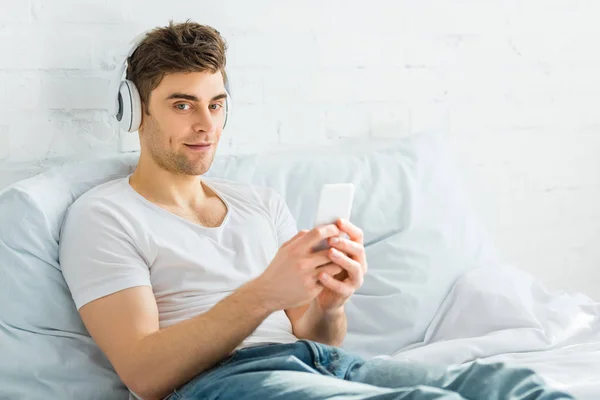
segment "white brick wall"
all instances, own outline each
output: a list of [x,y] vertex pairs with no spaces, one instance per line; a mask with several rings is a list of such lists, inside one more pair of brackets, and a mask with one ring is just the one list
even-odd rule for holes
[[434,126],[448,129],[477,206],[508,260],[538,275],[552,287],[584,291],[600,299],[600,52],[600,2],[591,0],[447,0],[411,1],[373,0],[366,2],[342,0],[319,1],[229,0],[219,2],[122,0],[0,0],[0,169],[14,171],[25,165],[117,152],[117,130],[106,112],[108,83],[132,36],[144,29],[189,18],[215,26],[229,40],[229,72],[233,82],[235,113],[220,151],[235,152],[325,143],[344,137],[371,136],[401,136]]

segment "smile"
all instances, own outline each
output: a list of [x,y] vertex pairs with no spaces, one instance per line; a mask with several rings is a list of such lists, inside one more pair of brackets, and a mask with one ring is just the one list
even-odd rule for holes
[[205,144],[196,144],[198,145],[185,144],[185,146],[194,151],[205,151],[209,150],[212,146],[212,144],[211,143],[207,143]]

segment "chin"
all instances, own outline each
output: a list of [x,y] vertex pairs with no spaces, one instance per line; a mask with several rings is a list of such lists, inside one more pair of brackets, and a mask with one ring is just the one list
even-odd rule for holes
[[175,169],[180,173],[188,175],[192,175],[196,176],[205,174],[209,169],[211,165],[199,164],[195,163],[197,164],[190,164],[186,166],[178,166],[180,167]]
[[204,162],[191,162],[189,159],[184,162],[178,162],[171,164],[168,168],[164,168],[171,172],[176,174],[197,176],[206,173],[210,167],[210,162],[208,165]]

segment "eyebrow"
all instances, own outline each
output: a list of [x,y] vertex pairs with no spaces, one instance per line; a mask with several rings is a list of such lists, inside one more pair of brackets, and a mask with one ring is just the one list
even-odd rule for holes
[[[188,100],[190,101],[199,102],[199,98],[197,96],[189,94],[177,92],[169,95],[165,100],[178,99]],[[222,99],[227,97],[227,93],[222,93],[213,97],[210,101],[214,101]]]

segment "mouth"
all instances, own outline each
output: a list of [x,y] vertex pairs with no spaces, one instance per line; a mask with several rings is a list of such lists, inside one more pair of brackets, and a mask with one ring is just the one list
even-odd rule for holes
[[194,151],[206,151],[211,149],[212,145],[212,143],[202,143],[198,144],[185,144],[185,146]]

